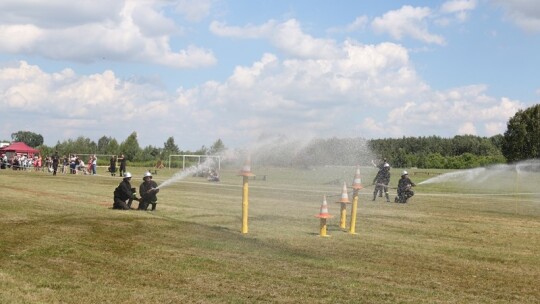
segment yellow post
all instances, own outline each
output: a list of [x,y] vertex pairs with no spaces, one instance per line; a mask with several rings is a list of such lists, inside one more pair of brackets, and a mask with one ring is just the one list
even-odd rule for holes
[[325,218],[320,218],[320,236],[323,237],[329,237],[329,235],[327,235],[327,219]]
[[248,195],[248,176],[243,176],[243,185],[242,206],[242,228],[241,232],[245,234],[249,233],[248,232],[248,208],[249,204]]
[[351,216],[349,232],[351,234],[357,234],[355,233],[356,219],[357,210],[358,200],[359,195],[357,189],[355,189],[353,193],[353,201],[352,205]]
[[347,203],[350,203],[348,196],[346,182],[345,183],[344,181],[342,190],[341,199],[336,203],[340,203],[341,207],[340,218],[340,228],[342,229],[346,229],[346,213]]
[[345,229],[346,229],[346,210],[347,206],[346,203],[341,202],[341,211],[340,224],[340,228]]
[[314,216],[320,218],[320,236],[323,237],[329,237],[327,234],[327,218],[332,218],[333,216],[328,213],[328,207],[326,197],[325,195],[321,207],[319,215]]

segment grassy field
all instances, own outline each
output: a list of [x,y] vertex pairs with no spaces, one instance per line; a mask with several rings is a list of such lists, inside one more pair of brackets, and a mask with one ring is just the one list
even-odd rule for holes
[[[409,204],[386,203],[381,199],[371,202],[373,168],[362,168],[362,178],[366,188],[361,190],[357,215],[356,236],[339,229],[339,204],[334,203],[340,195],[343,181],[351,182],[356,170],[352,167],[328,167],[308,170],[273,168],[253,168],[259,178],[249,181],[249,234],[241,234],[242,177],[236,176],[237,169],[223,170],[221,183],[211,183],[201,178],[189,177],[160,190],[157,212],[112,210],[112,192],[121,179],[108,176],[61,175],[55,176],[41,172],[0,171],[1,204],[0,213],[0,303],[540,303],[540,196],[525,189],[513,178],[505,183],[512,185],[512,191],[497,187],[463,189],[449,183],[419,185]],[[323,195],[328,195],[329,210],[336,217],[329,220],[328,238],[320,237],[318,214]],[[432,177],[441,171],[411,170],[411,178],[417,183]],[[158,184],[171,177],[174,172],[163,169],[154,177]],[[133,185],[139,186],[144,169],[130,168],[134,174]],[[540,177],[527,177],[527,184],[540,185]],[[397,185],[398,172],[394,170],[391,185]]]

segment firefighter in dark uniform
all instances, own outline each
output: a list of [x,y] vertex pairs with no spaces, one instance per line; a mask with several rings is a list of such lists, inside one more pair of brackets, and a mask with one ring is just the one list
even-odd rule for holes
[[58,152],[55,152],[53,156],[52,157],[52,161],[53,175],[56,175],[57,173],[59,163],[60,159]]
[[408,172],[407,171],[403,171],[400,179],[398,183],[397,192],[398,196],[395,198],[395,202],[398,203],[407,203],[407,201],[410,197],[414,196],[414,192],[411,188],[417,185],[413,182],[411,180],[408,176]]
[[138,210],[146,210],[151,203],[152,206],[151,211],[155,211],[157,203],[157,194],[159,191],[158,186],[156,182],[152,180],[152,175],[150,172],[146,172],[143,178],[143,182],[141,184],[139,188],[139,192],[141,196],[139,203]]
[[133,200],[140,200],[136,196],[136,189],[131,187],[130,181],[132,177],[131,173],[127,172],[124,175],[124,176],[122,181],[114,191],[114,200],[113,209],[127,210],[131,209],[131,205]]
[[380,195],[378,196],[382,197],[382,193],[384,192],[385,196],[387,202],[390,202],[388,190],[388,185],[390,181],[390,165],[386,162],[378,172],[373,181],[375,188],[373,193],[373,197],[372,201],[375,201],[378,192],[380,191]]

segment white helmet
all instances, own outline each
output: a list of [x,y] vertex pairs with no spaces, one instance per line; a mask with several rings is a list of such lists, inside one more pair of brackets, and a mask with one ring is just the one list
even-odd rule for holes
[[384,163],[383,167],[390,167],[390,165],[388,163]]
[[124,176],[122,177],[127,178],[131,178],[132,176],[133,175],[129,172],[124,173]]
[[152,175],[148,170],[144,175],[143,179],[147,177],[152,177]]
[[402,174],[402,176],[407,175],[408,175],[408,172],[407,171],[403,171]]

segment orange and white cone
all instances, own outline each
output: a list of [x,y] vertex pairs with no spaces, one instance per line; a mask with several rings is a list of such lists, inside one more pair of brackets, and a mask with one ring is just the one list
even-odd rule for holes
[[346,217],[347,217],[346,213],[347,203],[351,203],[348,196],[347,187],[346,182],[344,182],[342,191],[341,198],[338,202],[335,203],[341,203],[340,218],[340,228],[345,230],[346,226]]
[[351,210],[351,214],[349,232],[351,234],[356,234],[355,230],[356,226],[356,220],[358,204],[359,196],[359,192],[363,187],[361,183],[360,171],[360,167],[358,166],[357,165],[356,173],[353,182],[352,186],[353,190],[353,200]]
[[363,188],[361,180],[360,172],[360,168],[361,167],[357,166],[355,176],[352,184],[352,188],[356,190],[359,190]]
[[327,201],[326,196],[324,196],[323,201],[320,208],[320,212],[317,216],[316,214],[315,217],[322,218],[332,218],[333,216],[329,214]]
[[348,196],[348,192],[346,182],[344,182],[342,190],[341,199],[336,203],[350,203],[349,197]]
[[326,196],[324,196],[322,205],[321,206],[319,215],[314,216],[320,218],[320,234],[318,234],[322,237],[329,237],[327,234],[327,220],[328,218],[332,218],[333,216],[329,214],[328,210],[327,199],[326,201]]
[[241,176],[255,176],[251,171],[251,158],[249,154],[248,155],[242,168],[239,174]]

